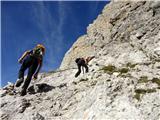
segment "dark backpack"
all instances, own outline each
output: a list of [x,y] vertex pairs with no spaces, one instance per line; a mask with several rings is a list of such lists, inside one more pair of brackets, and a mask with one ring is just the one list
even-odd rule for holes
[[75,62],[78,63],[79,60],[81,60],[81,58],[76,58]]
[[77,58],[75,61],[77,64],[80,60],[85,62],[85,59],[83,58]]
[[32,56],[36,57],[37,58],[42,58],[43,54],[42,49],[38,47],[35,47],[33,50]]

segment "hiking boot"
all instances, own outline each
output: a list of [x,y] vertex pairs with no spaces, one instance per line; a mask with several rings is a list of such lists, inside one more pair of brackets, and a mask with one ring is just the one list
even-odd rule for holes
[[27,92],[26,91],[25,89],[22,89],[20,93],[21,96],[25,96]]
[[17,80],[15,86],[18,87],[22,84],[24,79],[22,78],[21,78]]

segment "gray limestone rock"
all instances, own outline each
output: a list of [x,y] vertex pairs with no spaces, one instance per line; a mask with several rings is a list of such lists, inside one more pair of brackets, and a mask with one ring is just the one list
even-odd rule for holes
[[[57,120],[55,119],[72,120],[82,119],[89,120],[105,120],[103,119],[118,120],[122,119],[125,120],[158,120],[160,117],[160,52],[160,6],[159,2],[149,1],[134,1],[126,0],[125,2],[120,0],[114,0],[105,6],[101,14],[87,28],[87,34],[80,37],[77,40],[65,55],[59,69],[49,73],[42,73],[37,81],[32,81],[27,95],[22,97],[17,94],[13,95],[8,95],[2,88],[0,91],[1,95],[0,99],[1,103],[1,119],[8,120],[16,120],[20,119],[25,120],[31,119],[32,120]],[[94,54],[95,58],[89,62],[89,72],[81,75],[76,78],[74,76],[77,71],[77,67],[74,60],[78,57],[84,57],[93,56]]]

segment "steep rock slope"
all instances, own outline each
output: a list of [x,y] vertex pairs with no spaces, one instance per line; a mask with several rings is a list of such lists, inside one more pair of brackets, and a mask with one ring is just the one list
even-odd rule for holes
[[[87,34],[79,38],[65,55],[59,70],[48,73],[43,73],[37,81],[32,81],[29,90],[29,94],[23,97],[22,97],[17,94],[12,96],[4,94],[5,90],[1,90],[1,118],[5,120],[14,120],[21,119],[26,120],[30,119],[32,120],[65,119],[63,120],[72,119],[82,119],[91,120],[110,119],[114,120],[121,119],[128,120],[126,119],[141,120],[158,120],[160,117],[160,45],[160,2],[113,2],[105,6],[102,13],[87,29]],[[76,72],[74,60],[77,57],[84,57],[91,56],[94,55],[95,57],[89,64],[89,73],[85,74],[82,73],[78,78],[73,78]]]
[[[64,58],[60,68],[63,69],[70,67],[74,67],[74,59],[77,57],[85,57],[94,55],[101,59],[100,57],[103,55],[110,55],[105,58],[110,57],[117,60],[117,63],[124,62],[128,60],[134,62],[139,62],[146,61],[152,59],[158,59],[159,54],[159,34],[158,34],[160,27],[160,23],[159,18],[160,20],[159,10],[160,10],[159,6],[160,2],[147,2],[112,2],[104,8],[103,12],[98,17],[87,29],[87,34],[79,38],[70,49],[66,54]],[[123,57],[120,62],[118,58]],[[135,59],[135,56],[140,57]]]

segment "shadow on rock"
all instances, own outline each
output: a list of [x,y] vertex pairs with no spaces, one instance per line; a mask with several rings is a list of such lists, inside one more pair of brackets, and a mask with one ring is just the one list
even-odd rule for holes
[[28,88],[28,93],[31,94],[39,93],[51,91],[52,89],[56,89],[55,88],[54,86],[51,86],[45,83],[41,83],[43,84],[37,84],[33,85]]

